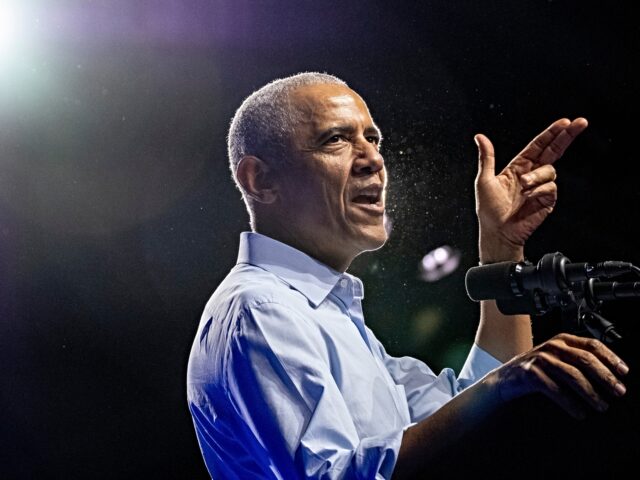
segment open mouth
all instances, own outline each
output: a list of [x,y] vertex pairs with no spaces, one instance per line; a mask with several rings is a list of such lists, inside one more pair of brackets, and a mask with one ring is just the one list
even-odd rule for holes
[[353,199],[354,204],[355,203],[364,204],[375,204],[379,202],[380,201],[380,197],[379,196],[369,195],[359,195]]
[[352,199],[352,202],[360,205],[367,206],[375,206],[381,208],[383,207],[383,203],[382,198],[383,189],[382,185],[374,184],[358,190],[356,194]]

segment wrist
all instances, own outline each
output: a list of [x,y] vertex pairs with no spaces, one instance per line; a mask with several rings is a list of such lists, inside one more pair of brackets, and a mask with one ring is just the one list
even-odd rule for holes
[[483,234],[481,231],[479,238],[479,259],[481,264],[495,263],[499,262],[508,261],[519,262],[524,260],[524,246],[510,241],[496,234]]
[[485,415],[489,414],[502,405],[507,401],[501,392],[502,387],[500,366],[486,375],[475,384],[476,396],[474,402],[479,410]]

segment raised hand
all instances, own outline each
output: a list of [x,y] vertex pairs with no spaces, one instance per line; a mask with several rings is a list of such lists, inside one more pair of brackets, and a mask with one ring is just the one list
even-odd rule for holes
[[474,137],[479,149],[479,165],[475,184],[476,196],[476,210],[480,224],[481,259],[485,261],[518,260],[512,257],[521,256],[524,243],[553,209],[557,200],[556,174],[553,163],[561,157],[566,149],[573,141],[588,125],[586,119],[578,118],[572,121],[565,119],[557,120],[530,142],[499,174],[495,176],[495,158],[494,147],[488,138],[480,133]]

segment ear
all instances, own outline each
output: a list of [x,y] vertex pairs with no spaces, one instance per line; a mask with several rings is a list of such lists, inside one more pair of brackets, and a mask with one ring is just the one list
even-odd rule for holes
[[240,161],[237,167],[236,175],[239,183],[247,196],[258,202],[268,204],[272,203],[276,200],[277,194],[277,189],[273,177],[273,173],[268,165],[260,158],[253,156],[245,156]]

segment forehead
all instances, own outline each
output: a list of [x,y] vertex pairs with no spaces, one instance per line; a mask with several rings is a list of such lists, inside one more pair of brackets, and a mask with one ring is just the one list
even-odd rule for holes
[[335,123],[356,122],[366,127],[373,126],[373,121],[366,105],[362,98],[355,92],[344,85],[328,84],[318,84],[301,87],[293,92],[291,97],[293,105],[301,114],[301,121],[305,124],[318,128],[325,128]]

